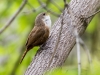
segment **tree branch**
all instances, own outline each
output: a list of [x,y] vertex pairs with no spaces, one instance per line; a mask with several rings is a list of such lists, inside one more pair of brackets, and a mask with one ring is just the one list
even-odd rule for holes
[[0,31],[0,34],[4,32],[11,24],[21,11],[24,7],[27,2],[27,0],[23,0],[22,4],[21,5],[17,11],[8,22]]
[[52,14],[58,17],[59,17],[59,14],[56,13],[52,11],[46,7],[48,5],[44,4],[41,0],[38,0],[39,3],[42,7],[43,8]]
[[81,17],[82,15],[84,19],[85,17],[83,16],[87,16],[87,18],[89,14],[90,15],[94,13],[99,6],[100,8],[100,0],[71,0],[71,1],[68,6],[68,7],[65,8],[65,13],[63,17],[64,18],[63,20],[63,24],[60,36],[59,42],[55,53],[52,61],[49,67],[48,68],[48,63],[49,65],[53,52],[54,54],[54,49],[56,46],[56,40],[57,42],[59,32],[61,28],[60,28],[62,24],[61,21],[62,23],[62,17],[60,16],[53,26],[51,32],[50,31],[50,36],[46,43],[43,44],[38,51],[36,55],[33,59],[31,63],[27,69],[25,73],[25,75],[43,75],[46,71],[60,66],[64,63],[68,56],[74,46],[76,42],[76,38],[74,34],[74,30],[77,29],[77,31],[79,34],[80,37],[83,34],[87,27],[89,22],[92,20],[90,18],[88,23],[87,23],[83,21],[81,21]]

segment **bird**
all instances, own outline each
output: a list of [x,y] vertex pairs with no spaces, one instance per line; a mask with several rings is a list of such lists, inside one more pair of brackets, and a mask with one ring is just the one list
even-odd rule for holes
[[25,47],[26,45],[26,50],[24,52],[20,61],[20,65],[26,55],[28,51],[30,51],[33,47],[43,45],[41,44],[45,43],[49,36],[51,27],[51,20],[50,16],[48,12],[43,12],[38,15],[37,16],[35,20],[35,23],[33,28],[28,36],[27,41]]

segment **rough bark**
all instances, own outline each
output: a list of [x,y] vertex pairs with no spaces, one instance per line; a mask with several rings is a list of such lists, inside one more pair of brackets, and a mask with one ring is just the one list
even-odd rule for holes
[[[63,18],[63,26],[62,23],[62,17],[60,16],[57,21],[56,21],[52,27],[51,31],[50,36],[46,43],[42,45],[36,55],[33,59],[31,63],[27,69],[25,73],[25,75],[42,75],[46,70],[57,67],[62,65],[67,58],[70,52],[74,46],[75,44],[75,40],[74,29],[77,28],[79,34],[82,35],[86,29],[86,26],[87,28],[89,22],[91,21],[89,19],[87,24],[82,18],[88,17],[89,16],[95,12],[98,7],[99,9],[100,5],[100,0],[71,0],[71,2],[69,4],[68,10],[66,7],[65,12]],[[59,39],[59,43],[57,43],[57,40],[59,36],[60,31],[61,29],[61,34]],[[53,58],[51,62],[51,59],[54,52],[55,48],[56,48],[56,50]],[[61,28],[61,24],[62,26],[62,31]],[[54,46],[57,46],[57,49],[56,47]],[[47,65],[51,64],[50,65],[50,66]]]

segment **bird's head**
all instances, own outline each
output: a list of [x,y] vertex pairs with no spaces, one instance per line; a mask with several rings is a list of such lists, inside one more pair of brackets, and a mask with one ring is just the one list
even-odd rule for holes
[[40,22],[41,23],[42,22],[43,23],[50,28],[51,28],[51,21],[50,16],[48,12],[42,12],[44,13],[40,13],[36,18],[36,22]]

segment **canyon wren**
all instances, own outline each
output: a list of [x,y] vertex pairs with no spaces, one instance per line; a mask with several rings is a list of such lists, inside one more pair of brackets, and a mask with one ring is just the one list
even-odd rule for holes
[[29,50],[30,50],[35,46],[39,46],[43,44],[45,41],[46,43],[47,38],[48,39],[51,26],[51,22],[50,15],[46,12],[42,12],[44,13],[40,13],[39,16],[38,14],[35,20],[35,24],[34,27],[30,33],[27,40],[26,45],[26,49],[20,61],[20,64],[22,62],[25,56]]

